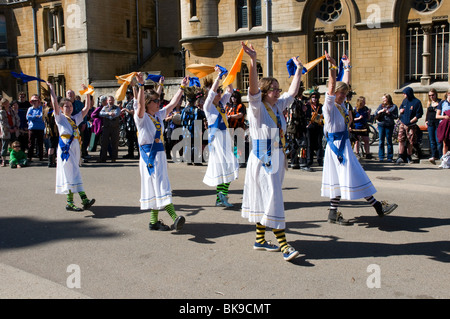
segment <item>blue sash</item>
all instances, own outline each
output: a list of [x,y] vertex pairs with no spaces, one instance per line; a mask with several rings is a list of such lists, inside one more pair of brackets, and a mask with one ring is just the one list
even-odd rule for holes
[[59,145],[61,149],[61,157],[62,161],[66,161],[69,159],[70,155],[69,151],[70,149],[71,144],[74,138],[74,137],[73,133],[70,137],[68,142],[66,143],[65,144],[61,137],[59,139]]
[[[157,152],[164,151],[164,147],[163,143],[152,143],[154,144],[150,144],[140,145],[140,155],[146,164],[149,175],[152,175],[155,169],[155,160]],[[149,153],[149,155],[146,154]]]
[[271,143],[272,145],[271,139],[263,139],[265,140],[255,139],[257,140],[252,140],[252,151],[255,155],[262,163],[262,165],[268,173],[272,171],[271,152]]
[[[345,162],[344,153],[345,146],[347,138],[348,140],[349,138],[349,134],[347,130],[345,130],[345,131],[333,133],[328,133],[327,136],[327,141],[330,148],[336,155],[340,163],[342,164]],[[333,142],[337,140],[340,140],[340,144],[338,149]]]
[[227,129],[227,127],[223,120],[221,115],[219,114],[217,117],[216,121],[211,125],[208,126],[209,133],[208,138],[208,142],[210,143],[214,140],[215,134],[218,129],[223,131]]

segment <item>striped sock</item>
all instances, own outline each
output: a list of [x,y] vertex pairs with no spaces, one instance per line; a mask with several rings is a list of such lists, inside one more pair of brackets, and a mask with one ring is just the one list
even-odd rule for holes
[[72,206],[73,204],[74,206],[73,194],[69,189],[69,193],[67,195],[67,201],[68,205]]
[[339,206],[341,198],[341,196],[336,196],[335,198],[331,199],[330,204],[330,209],[337,210]]
[[89,202],[89,198],[88,200],[86,193],[84,191],[80,191],[79,194],[83,204],[87,203]]
[[370,205],[374,206],[377,201],[373,196],[369,196],[367,197],[364,198],[369,202]]
[[216,190],[217,194],[216,201],[220,201],[219,194],[220,193],[221,193],[226,196],[228,196],[228,191],[230,183],[223,183],[218,185]]
[[150,217],[150,224],[154,224],[158,222],[158,218],[159,212],[158,210],[151,210]]
[[257,223],[256,226],[256,242],[262,244],[263,244],[266,242],[265,238],[266,226],[263,225],[259,223]]
[[223,183],[222,186],[222,193],[226,196],[228,196],[228,192],[230,184],[231,183]]
[[278,242],[280,246],[281,252],[283,252],[284,254],[285,250],[290,246],[287,243],[287,242],[284,229],[273,229],[273,232],[276,237]]
[[166,212],[168,213],[173,220],[174,222],[178,216],[177,215],[174,208],[174,205],[172,203],[166,206],[165,207]]

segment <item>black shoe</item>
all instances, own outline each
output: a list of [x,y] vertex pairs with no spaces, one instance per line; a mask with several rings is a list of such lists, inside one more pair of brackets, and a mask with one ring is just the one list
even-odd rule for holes
[[301,167],[302,170],[309,172],[313,172],[314,171],[311,167],[307,166]]
[[164,224],[163,222],[159,221],[153,224],[150,223],[149,226],[149,230],[170,231],[170,227]]
[[83,201],[83,209],[86,210],[90,208],[95,202],[95,199],[88,200],[88,199],[85,201]]
[[342,214],[335,209],[329,209],[329,211],[328,222],[340,225],[345,226],[353,225],[353,223],[348,220],[343,218]]
[[379,202],[378,200],[374,205],[374,207],[379,217],[382,217],[391,213],[398,207],[398,205],[394,203],[395,204],[389,204],[385,201]]
[[67,204],[66,206],[66,210],[69,211],[74,211],[79,212],[83,211],[83,209],[78,207],[74,205],[71,205]]
[[185,217],[181,216],[178,216],[175,221],[173,225],[172,224],[172,229],[176,230],[178,231],[182,229],[185,223]]

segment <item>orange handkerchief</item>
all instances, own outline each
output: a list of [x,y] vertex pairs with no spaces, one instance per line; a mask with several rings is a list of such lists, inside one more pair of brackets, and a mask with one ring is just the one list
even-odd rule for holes
[[215,66],[206,65],[202,63],[200,64],[193,64],[189,65],[186,69],[200,79],[214,72],[215,70]]
[[95,93],[94,88],[90,85],[88,85],[88,88],[84,90],[81,90],[79,91],[80,95],[88,94],[90,95],[94,95]]
[[120,76],[116,76],[116,80],[117,79],[119,84],[121,84],[121,87],[116,91],[115,98],[116,101],[121,101],[125,99],[127,89],[129,85],[137,74],[139,72],[134,72]]

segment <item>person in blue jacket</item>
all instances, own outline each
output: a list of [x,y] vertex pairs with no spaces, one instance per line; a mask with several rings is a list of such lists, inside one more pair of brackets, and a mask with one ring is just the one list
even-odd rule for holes
[[35,154],[34,152],[37,142],[37,147],[38,155],[41,162],[43,159],[43,155],[44,150],[43,146],[45,125],[43,118],[43,109],[42,105],[41,100],[38,95],[34,94],[31,98],[30,102],[32,105],[28,110],[26,116],[28,123],[28,143],[29,141],[28,150],[28,158],[30,163]]
[[399,147],[399,156],[396,162],[398,164],[406,162],[412,163],[411,157],[413,150],[413,146],[416,142],[419,132],[419,128],[417,124],[418,120],[423,116],[423,109],[421,101],[415,97],[413,89],[408,87],[403,90],[404,99],[399,108],[399,114],[400,122],[398,135]]

